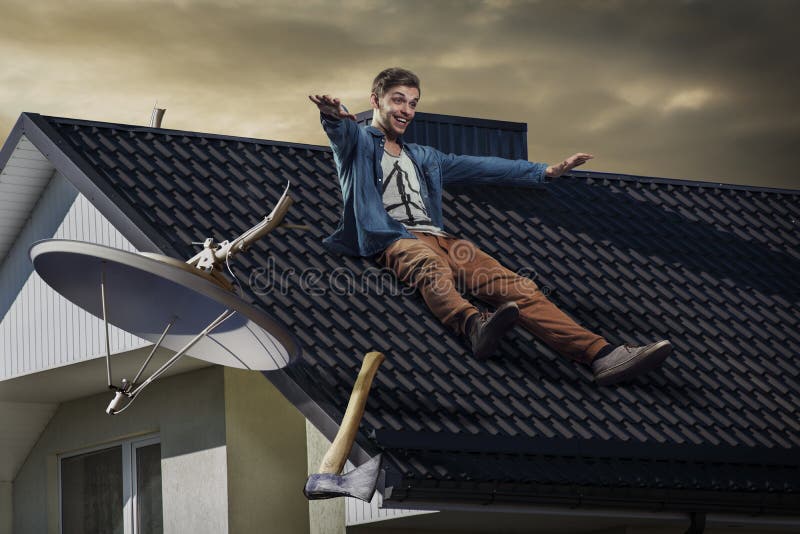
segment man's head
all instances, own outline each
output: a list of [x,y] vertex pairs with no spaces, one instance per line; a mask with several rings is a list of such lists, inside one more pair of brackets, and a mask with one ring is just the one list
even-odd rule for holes
[[371,105],[373,109],[373,125],[381,130],[390,138],[395,138],[404,133],[408,125],[414,117],[417,103],[420,97],[420,84],[419,79],[413,72],[400,68],[389,68],[378,74],[374,81],[370,98]]

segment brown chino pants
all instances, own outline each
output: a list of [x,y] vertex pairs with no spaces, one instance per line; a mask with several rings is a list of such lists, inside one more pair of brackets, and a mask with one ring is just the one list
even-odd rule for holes
[[548,300],[533,281],[511,271],[470,242],[452,237],[444,237],[415,232],[418,239],[401,239],[391,244],[377,259],[380,264],[392,270],[400,281],[418,289],[429,308],[444,324],[457,332],[463,333],[468,319],[479,310],[461,295],[460,288],[494,307],[514,300],[520,308],[520,324],[558,353],[572,359],[588,363],[607,342],[604,338],[583,328]]

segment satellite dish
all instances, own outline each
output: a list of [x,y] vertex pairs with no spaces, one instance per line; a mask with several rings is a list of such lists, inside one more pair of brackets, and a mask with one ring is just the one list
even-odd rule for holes
[[[294,337],[280,322],[244,300],[234,292],[234,288],[215,268],[279,225],[291,203],[288,188],[270,216],[235,240],[218,244],[208,238],[204,243],[204,250],[186,263],[166,256],[148,253],[134,253],[86,242],[54,239],[35,242],[29,251],[36,273],[53,289],[84,310],[104,320],[108,386],[117,393],[106,411],[110,414],[121,413],[140,392],[185,354],[216,364],[251,370],[274,370],[284,367],[299,357],[300,349]],[[108,323],[156,344],[132,382],[123,378],[121,388],[112,384]],[[137,382],[159,346],[175,351],[174,356],[142,383]]]

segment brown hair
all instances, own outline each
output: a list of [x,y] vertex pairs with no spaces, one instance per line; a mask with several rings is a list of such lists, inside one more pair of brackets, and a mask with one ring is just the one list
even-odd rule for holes
[[379,99],[383,97],[387,90],[396,86],[405,86],[417,88],[421,96],[420,82],[419,78],[411,71],[402,68],[392,67],[384,70],[377,75],[373,82],[372,89],[372,93],[376,94]]

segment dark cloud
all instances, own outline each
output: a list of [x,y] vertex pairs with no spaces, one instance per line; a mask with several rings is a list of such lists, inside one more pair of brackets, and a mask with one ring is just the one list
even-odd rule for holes
[[343,97],[354,110],[367,109],[367,90],[374,74],[387,65],[403,65],[416,71],[423,80],[422,111],[528,122],[531,157],[551,161],[577,150],[593,151],[599,157],[590,164],[594,170],[800,188],[792,157],[800,138],[800,62],[792,44],[800,3],[792,1],[503,1],[456,1],[220,2],[6,2],[0,29],[0,125],[8,128],[21,110],[113,121],[145,123],[154,98],[169,108],[166,125],[178,128],[317,143],[325,142],[305,94],[325,91]]

